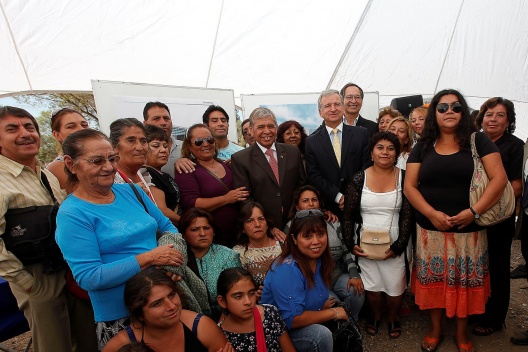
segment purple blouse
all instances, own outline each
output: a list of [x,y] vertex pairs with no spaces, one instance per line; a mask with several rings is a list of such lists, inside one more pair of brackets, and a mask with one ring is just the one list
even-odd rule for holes
[[[174,178],[180,189],[181,197],[181,204],[184,210],[195,207],[197,198],[212,198],[224,195],[233,189],[233,179],[231,170],[225,163],[221,163],[227,174],[222,178],[223,184],[213,176],[202,166],[197,164],[195,171],[191,173],[176,174]],[[237,203],[222,206],[211,212],[216,228],[214,243],[220,244],[225,246],[231,248],[235,245],[238,208]]]

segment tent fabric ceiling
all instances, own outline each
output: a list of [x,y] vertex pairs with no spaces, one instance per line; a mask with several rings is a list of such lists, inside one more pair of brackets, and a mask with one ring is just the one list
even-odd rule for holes
[[234,89],[236,97],[241,94],[317,92],[329,87],[338,89],[348,81],[357,82],[365,91],[379,91],[381,106],[387,105],[393,97],[417,94],[429,96],[446,87],[458,89],[466,96],[472,108],[478,108],[485,99],[494,96],[502,96],[514,101],[517,113],[517,135],[524,139],[528,136],[528,64],[528,5],[524,0],[445,0],[441,1],[399,0],[260,1],[246,0],[149,1],[101,0],[0,0],[0,96],[41,91],[91,91],[91,79],[185,86]]

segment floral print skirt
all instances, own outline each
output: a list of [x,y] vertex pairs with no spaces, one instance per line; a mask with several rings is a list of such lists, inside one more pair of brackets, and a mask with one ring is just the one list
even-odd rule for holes
[[417,238],[413,265],[412,290],[415,295],[416,304],[422,309],[445,308],[447,317],[454,317],[464,318],[470,315],[484,313],[485,305],[490,294],[490,283],[488,267],[488,252],[486,230],[464,233],[441,232],[423,229],[417,224]]

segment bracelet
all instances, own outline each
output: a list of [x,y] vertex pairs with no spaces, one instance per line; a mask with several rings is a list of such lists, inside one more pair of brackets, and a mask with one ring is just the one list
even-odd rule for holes
[[330,309],[334,311],[336,313],[336,317],[335,320],[338,320],[339,316],[339,314],[337,310],[335,308],[331,307]]

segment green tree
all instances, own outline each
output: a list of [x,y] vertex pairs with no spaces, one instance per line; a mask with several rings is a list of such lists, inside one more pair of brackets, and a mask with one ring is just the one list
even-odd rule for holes
[[29,94],[17,96],[14,96],[14,99],[22,103],[37,107],[47,106],[49,110],[56,111],[66,107],[80,112],[87,120],[90,124],[91,127],[97,127],[98,123],[97,112],[93,94],[89,93],[51,93],[49,94]]
[[50,122],[51,111],[42,111],[40,115],[36,119],[39,126],[41,142],[40,145],[40,149],[38,155],[39,160],[40,160],[46,164],[54,160],[58,154],[60,150],[60,145],[53,136],[51,129]]

